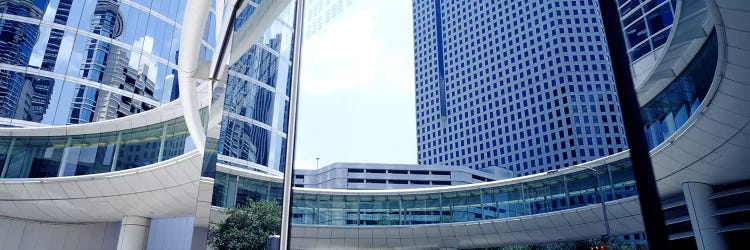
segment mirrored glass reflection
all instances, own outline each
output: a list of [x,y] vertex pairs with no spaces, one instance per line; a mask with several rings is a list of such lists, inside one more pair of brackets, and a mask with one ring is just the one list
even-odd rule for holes
[[88,175],[129,169],[148,165],[164,161],[186,153],[194,149],[183,119],[178,118],[143,127],[110,132],[83,134],[73,134],[66,136],[4,136],[0,137],[0,160],[3,164],[0,178],[40,178],[66,176]]
[[[228,67],[226,85],[218,84],[222,90],[215,93],[220,93],[223,103],[212,102],[212,105],[222,105],[211,110],[211,115],[221,115],[221,122],[216,135],[208,136],[217,140],[215,151],[218,155],[213,158],[203,158],[207,168],[216,168],[213,172],[215,177],[211,202],[213,209],[211,221],[221,221],[223,217],[215,215],[225,211],[221,208],[242,207],[253,201],[282,200],[283,190],[282,181],[287,162],[290,100],[292,39],[292,21],[295,11],[295,0],[286,7],[281,17],[277,17],[256,41],[238,41],[238,36],[233,36],[231,43],[253,43],[248,50],[239,52],[240,58],[230,58],[233,62]],[[259,5],[274,5],[273,1],[256,1],[246,3],[238,10],[233,26],[227,27],[232,31],[240,31],[255,23],[249,21],[254,18]],[[201,51],[201,58],[208,57],[211,51]]]
[[[29,122],[53,125],[77,124],[112,119],[146,111],[175,99],[179,94],[176,90],[175,69],[180,33],[178,15],[184,12],[184,2],[179,0],[138,2],[107,0],[75,1],[67,0],[39,1],[16,0],[2,2],[3,21],[0,28],[4,35],[0,37],[0,64],[6,65],[1,67],[0,86],[6,86],[0,95],[9,97],[0,109],[0,117]],[[86,86],[72,91],[80,92],[77,103],[68,113],[69,120],[59,121],[45,109],[52,105],[40,103],[44,100],[56,99],[54,90],[61,88],[60,80],[73,78],[85,82]],[[210,58],[213,49],[205,47],[204,58]],[[24,96],[34,96],[35,101],[25,101]],[[156,8],[154,12],[144,11],[152,6]]]

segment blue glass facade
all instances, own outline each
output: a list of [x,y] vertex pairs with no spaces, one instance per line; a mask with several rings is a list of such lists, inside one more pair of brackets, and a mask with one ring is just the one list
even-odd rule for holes
[[676,1],[662,0],[617,0],[621,18],[622,26],[624,30],[628,52],[631,62],[634,62],[665,44],[669,36],[674,19],[674,13],[676,5]]
[[16,136],[0,136],[0,178],[38,178],[94,174],[129,169],[148,165],[170,159],[188,152],[194,149],[183,118],[178,118],[161,123],[138,128],[101,133],[59,136],[49,136],[43,135],[22,137]]
[[591,171],[581,171],[540,180],[508,185],[500,185],[463,191],[433,192],[418,194],[398,194],[354,195],[318,194],[303,191],[295,192],[292,215],[294,224],[333,225],[410,225],[464,222],[508,218],[552,212],[600,203],[600,196],[597,189],[597,177],[599,177],[605,201],[620,199],[636,195],[635,183],[629,163],[623,162],[599,167],[596,175]]
[[[251,48],[243,53],[236,63],[230,65],[229,70],[218,149],[219,153],[218,162],[223,164],[277,174],[282,174],[285,165],[288,125],[289,102],[292,67],[295,4],[291,3]],[[240,11],[233,28],[238,31],[245,25],[253,25],[245,21],[255,12],[258,3],[250,2]]]
[[713,80],[716,69],[718,51],[716,33],[714,32],[708,38],[703,46],[692,61],[687,66],[677,78],[652,100],[641,107],[641,114],[648,145],[650,149],[656,147],[673,134],[695,113],[708,92],[710,84]]
[[448,1],[418,0],[413,2],[418,158],[420,164],[438,164],[479,168],[497,165],[512,170],[519,176],[533,174],[577,164],[618,152],[627,148],[606,42],[596,1]]
[[[79,124],[122,117],[152,109],[175,99],[177,94],[175,81],[177,53],[185,4],[185,0],[142,0],[132,1],[110,0],[10,0],[0,2],[0,31],[0,120],[2,126],[29,126]],[[204,37],[201,58],[207,60],[211,58],[214,44],[213,38]],[[212,12],[206,30],[213,32],[214,20]]]

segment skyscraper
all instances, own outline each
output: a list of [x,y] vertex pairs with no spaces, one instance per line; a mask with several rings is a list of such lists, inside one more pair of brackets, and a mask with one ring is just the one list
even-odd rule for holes
[[[87,52],[85,60],[81,66],[81,77],[88,80],[105,84],[153,99],[154,91],[154,81],[148,78],[147,74],[149,65],[142,65],[137,69],[130,67],[128,55],[126,51],[115,45],[91,37],[86,44]],[[133,99],[129,97],[109,92],[100,92],[98,88],[85,86],[78,86],[75,91],[76,96],[73,101],[73,106],[70,111],[70,124],[77,124],[122,117],[151,109],[152,106]],[[122,35],[124,27],[124,20],[117,0],[98,0],[91,20],[90,32],[109,38],[117,38]]]
[[418,156],[419,164],[440,164],[481,168],[492,166],[501,166],[513,171],[519,176],[538,173],[573,165],[621,151],[627,148],[606,42],[596,1],[500,1],[449,1],[415,0],[413,3]]
[[[181,1],[149,1],[142,3],[114,0],[79,1],[67,0],[14,0],[0,2],[3,17],[0,21],[0,59],[3,66],[0,70],[0,123],[4,126],[19,127],[76,124],[107,120],[131,115],[158,107],[176,98],[174,70],[185,3]],[[205,39],[203,59],[210,58],[216,41]],[[212,28],[215,23],[209,22],[207,27]]]
[[[34,120],[38,119],[33,102],[35,88],[25,73],[16,71],[0,70],[0,117]],[[34,25],[13,20],[2,19],[0,22],[0,63],[10,65],[22,65],[26,63],[31,56],[33,47],[39,36],[39,28]],[[28,0],[17,0],[15,1],[4,1],[0,2],[0,12],[13,15],[18,15],[27,16],[33,18],[40,18],[43,14],[42,8],[45,3]]]

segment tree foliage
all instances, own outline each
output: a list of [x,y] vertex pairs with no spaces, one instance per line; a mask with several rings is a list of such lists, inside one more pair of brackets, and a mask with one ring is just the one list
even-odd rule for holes
[[397,225],[398,223],[398,219],[390,217],[391,216],[385,215],[381,215],[381,216],[378,221],[378,225]]
[[277,234],[280,232],[281,218],[281,207],[278,201],[251,201],[245,206],[227,209],[224,214],[228,215],[226,220],[221,223],[211,225],[209,231],[209,243],[212,248],[219,250],[242,249],[265,249],[266,239],[269,235]]
[[[496,250],[589,250],[593,247],[606,246],[606,237],[599,238],[601,239],[596,239],[572,241],[554,242],[525,245],[517,245],[494,248]],[[612,245],[614,250],[632,250],[647,249],[647,246],[643,245],[638,245],[632,246],[626,242],[618,238],[613,238]]]

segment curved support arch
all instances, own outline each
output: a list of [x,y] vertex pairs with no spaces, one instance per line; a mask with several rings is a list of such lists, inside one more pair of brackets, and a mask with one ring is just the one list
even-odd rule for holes
[[244,25],[238,30],[234,31],[234,41],[231,48],[228,65],[233,65],[246,52],[250,49],[261,36],[266,29],[266,28],[270,26],[289,4],[292,0],[277,0],[275,1],[264,1],[259,4],[256,9],[255,12],[245,23],[251,23],[254,25]]
[[188,0],[185,12],[186,18],[184,18],[183,28],[180,39],[181,40],[179,58],[179,75],[178,73],[180,97],[183,108],[185,122],[194,144],[202,154],[205,149],[205,145],[206,135],[199,114],[199,102],[196,89],[196,76],[198,76],[200,66],[199,57],[201,42],[201,38],[211,5],[211,0]]

